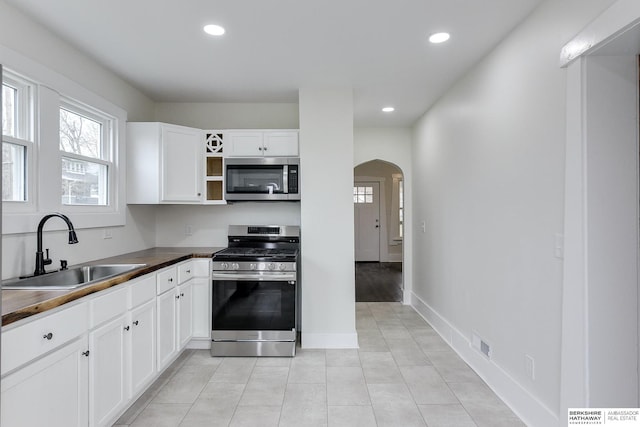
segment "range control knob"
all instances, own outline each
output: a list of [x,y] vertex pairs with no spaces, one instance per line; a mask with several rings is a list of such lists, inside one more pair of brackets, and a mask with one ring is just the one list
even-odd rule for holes
[[238,270],[239,268],[239,264],[237,263],[232,263],[231,268],[234,270]]
[[286,266],[284,264],[280,263],[278,267],[281,271],[285,270]]
[[222,263],[221,264],[221,268],[224,270],[228,269],[229,267],[228,263],[224,262]]
[[274,270],[276,266],[275,265],[274,263],[269,263],[268,265],[268,269],[270,270]]
[[256,265],[255,263],[251,263],[249,267],[251,271],[252,270],[255,270],[257,266]]

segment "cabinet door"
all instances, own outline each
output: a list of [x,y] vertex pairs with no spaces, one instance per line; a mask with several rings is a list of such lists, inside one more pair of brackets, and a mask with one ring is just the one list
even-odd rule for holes
[[130,348],[131,356],[130,374],[131,382],[131,395],[135,396],[155,377],[156,344],[156,330],[155,326],[156,316],[156,305],[155,301],[150,301],[136,308],[131,311],[130,321],[131,327],[131,344]]
[[188,281],[178,287],[179,297],[179,320],[178,324],[179,330],[179,347],[180,349],[184,348],[191,338],[193,334],[193,304],[192,281]]
[[22,427],[44,426],[53,427],[86,427],[88,418],[88,360],[84,353],[88,349],[86,336],[75,341],[2,379],[1,396],[1,426]]
[[227,156],[246,157],[255,157],[263,155],[263,132],[259,131],[228,131],[224,133],[224,142],[225,152]]
[[211,287],[211,280],[208,278],[194,278],[192,282],[193,306],[192,310],[193,328],[193,338],[211,338],[211,316],[210,311],[211,295],[210,291]]
[[294,131],[266,131],[264,134],[264,144],[263,151],[265,156],[299,156],[298,139],[298,132]]
[[157,371],[161,371],[170,363],[177,352],[176,325],[177,315],[177,305],[176,301],[178,296],[176,289],[171,289],[157,297],[156,303],[157,315]]
[[162,161],[162,181],[161,202],[200,202],[201,194],[203,147],[202,132],[198,130],[176,126],[162,125],[162,149],[161,153]]
[[126,339],[125,334],[130,334],[130,327],[127,321],[127,316],[123,315],[89,333],[89,382],[90,386],[89,395],[89,426],[96,426],[110,425],[118,413],[128,402],[127,388],[125,383],[126,349]]

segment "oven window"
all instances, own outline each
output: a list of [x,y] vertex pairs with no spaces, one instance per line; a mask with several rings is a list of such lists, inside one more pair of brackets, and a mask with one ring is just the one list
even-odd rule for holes
[[259,167],[244,165],[227,165],[227,172],[226,180],[227,188],[227,193],[273,194],[281,194],[285,191],[283,179],[283,165],[265,166],[263,165]]
[[295,284],[285,281],[252,281],[214,280],[213,285],[213,297],[212,324],[213,330],[292,330],[295,326]]

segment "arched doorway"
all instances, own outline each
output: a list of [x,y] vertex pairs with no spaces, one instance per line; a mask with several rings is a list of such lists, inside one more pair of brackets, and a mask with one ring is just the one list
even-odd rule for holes
[[403,302],[403,276],[402,272],[404,215],[404,176],[401,169],[394,164],[380,160],[372,160],[354,167],[354,227],[356,286],[356,302]]

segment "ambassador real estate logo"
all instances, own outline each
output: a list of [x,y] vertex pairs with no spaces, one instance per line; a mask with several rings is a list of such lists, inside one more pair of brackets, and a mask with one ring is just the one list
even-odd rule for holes
[[636,408],[570,408],[568,411],[568,426],[611,426],[640,427],[640,409]]

